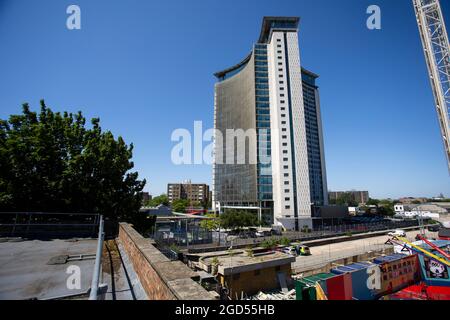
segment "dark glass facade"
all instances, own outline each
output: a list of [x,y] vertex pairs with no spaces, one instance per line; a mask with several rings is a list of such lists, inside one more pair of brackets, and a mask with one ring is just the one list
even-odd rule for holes
[[310,184],[310,192],[311,202],[317,205],[324,205],[327,199],[324,199],[324,174],[322,166],[321,132],[318,103],[316,96],[317,87],[315,81],[317,77],[304,70],[302,70],[302,80],[303,92],[304,108],[306,132],[308,157],[309,174]]

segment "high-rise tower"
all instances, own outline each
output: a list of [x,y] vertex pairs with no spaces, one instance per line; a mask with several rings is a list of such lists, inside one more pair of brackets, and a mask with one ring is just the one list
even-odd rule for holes
[[[326,204],[326,178],[318,92],[315,83],[316,75],[301,68],[298,40],[298,31],[299,17],[264,17],[260,38],[248,56],[235,66],[216,73],[214,123],[216,131],[214,153],[213,176],[213,203],[216,208],[233,208],[258,210],[265,221],[281,225],[288,229],[297,229],[312,225],[311,214],[311,204]],[[229,130],[234,131],[234,135],[229,134]]]

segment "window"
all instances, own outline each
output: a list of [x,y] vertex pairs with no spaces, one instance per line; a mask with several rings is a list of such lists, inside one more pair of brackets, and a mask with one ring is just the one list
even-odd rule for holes
[[280,91],[283,91],[284,89],[284,87],[280,87]]
[[284,81],[279,81],[279,84],[284,84]]
[[281,45],[279,44],[276,46],[279,48],[281,48]]
[[288,165],[284,165],[283,167],[284,169],[288,169]]
[[278,59],[281,60],[283,58],[280,56],[278,56]]
[[284,97],[285,95],[286,94],[282,93],[281,92],[280,97]]
[[285,125],[286,123],[286,121],[282,121],[281,123]]
[[285,209],[290,209],[290,206],[288,204],[286,207],[285,205]]
[[287,150],[283,150],[283,154],[287,154],[289,152]]
[[284,135],[283,134],[282,139],[286,139],[287,137],[288,136]]
[[281,68],[278,69],[279,72],[283,72],[283,69]]
[[284,181],[284,185],[289,185],[289,181]]
[[288,161],[288,158],[283,158],[283,161]]
[[281,117],[285,117],[286,116],[283,112],[283,114],[281,114]]
[[284,173],[284,177],[289,177],[289,174],[288,173]]
[[281,145],[286,146],[287,146],[287,143],[284,143]]
[[289,197],[285,197],[285,201],[290,201],[290,198]]
[[277,62],[279,63],[277,64],[281,66],[282,64],[282,62]]
[[277,42],[281,42],[281,39],[277,39]]
[[280,100],[280,103],[283,104],[285,103],[285,100]]
[[290,191],[290,189],[285,189],[284,191],[285,193],[289,193]]

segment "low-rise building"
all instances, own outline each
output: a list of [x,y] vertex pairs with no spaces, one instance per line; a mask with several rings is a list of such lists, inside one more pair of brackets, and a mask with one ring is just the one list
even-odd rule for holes
[[[232,299],[239,299],[245,295],[249,296],[260,291],[286,288],[293,285],[291,277],[291,263],[295,261],[295,257],[285,253],[277,251],[264,252],[252,254],[244,251],[237,251],[233,253],[211,254],[200,259],[198,266],[208,272],[217,273],[217,278],[221,286],[227,291],[227,295]],[[216,267],[216,271],[212,270]]]
[[397,200],[402,204],[412,204],[425,203],[427,202],[427,198],[421,197],[404,197]]
[[161,204],[156,207],[144,207],[140,209],[140,211],[148,214],[149,215],[164,216],[168,216],[172,215],[172,211],[171,208],[162,204]]
[[147,204],[148,201],[152,200],[152,196],[148,193],[150,192],[143,192],[142,195],[142,202],[144,205]]
[[409,218],[413,218],[417,216],[427,217],[432,218],[439,218],[441,214],[446,214],[447,210],[435,204],[425,203],[427,204],[406,204],[398,203],[394,205],[394,210],[397,215],[403,216]]

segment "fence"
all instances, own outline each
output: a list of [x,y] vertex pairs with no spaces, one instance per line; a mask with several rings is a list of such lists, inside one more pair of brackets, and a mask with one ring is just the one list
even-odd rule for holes
[[[413,220],[409,221],[386,221],[375,223],[345,224],[328,226],[324,226],[323,229],[317,227],[315,231],[305,232],[291,231],[283,232],[282,236],[278,235],[259,237],[249,236],[248,232],[244,232],[240,235],[234,236],[231,243],[231,238],[227,233],[223,232],[215,232],[212,233],[212,245],[196,245],[194,250],[208,247],[212,249],[212,246],[216,246],[217,250],[231,245],[241,247],[257,245],[265,241],[266,240],[287,238],[292,241],[308,241],[333,237],[345,236],[350,234],[355,235],[364,233],[413,227],[418,227],[419,225],[418,220]],[[193,248],[189,248],[193,253]]]
[[71,237],[75,236],[84,237],[96,237],[100,219],[100,215],[92,213],[59,213],[37,212],[0,212],[0,237],[43,237],[47,238],[56,237]]

